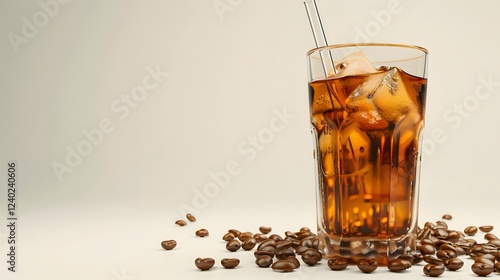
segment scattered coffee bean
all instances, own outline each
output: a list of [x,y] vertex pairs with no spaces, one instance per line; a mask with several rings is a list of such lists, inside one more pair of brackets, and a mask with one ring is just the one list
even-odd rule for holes
[[490,274],[494,271],[494,267],[493,266],[482,263],[478,263],[476,262],[472,264],[471,268],[474,273],[480,276],[486,276]]
[[261,248],[269,246],[272,247],[276,248],[277,242],[272,239],[269,239],[265,240],[261,243],[259,245],[257,249],[260,250]]
[[295,256],[295,253],[293,249],[289,248],[288,249],[284,249],[282,250],[276,251],[275,255],[278,260],[282,260],[286,259],[286,258],[291,256]]
[[234,234],[228,232],[228,233],[225,234],[222,239],[225,241],[229,241],[234,239],[235,238]]
[[295,253],[298,255],[302,255],[303,252],[311,248],[304,246],[299,246],[299,247],[295,249]]
[[271,234],[269,237],[269,239],[274,240],[276,242],[284,240],[280,235],[276,234]]
[[310,266],[316,265],[322,258],[322,256],[320,252],[318,250],[314,249],[309,249],[305,251],[304,251],[301,256],[304,263],[305,263]]
[[195,222],[196,220],[196,219],[192,214],[188,213],[187,215],[186,213],[186,218],[191,222]]
[[250,250],[251,250],[255,247],[257,243],[256,239],[252,237],[253,238],[251,238],[247,240],[242,243],[242,248],[247,251]]
[[458,241],[459,239],[460,241],[461,236],[459,232],[457,231],[449,231],[448,235],[446,239],[446,240],[451,242],[454,243]]
[[495,271],[500,273],[500,261],[497,261],[494,266]]
[[255,263],[260,267],[270,267],[273,262],[273,257],[265,255],[261,255],[257,257]]
[[443,265],[430,264],[426,264],[423,269],[424,274],[432,277],[436,277],[441,275],[443,274],[445,270],[445,266]]
[[261,256],[265,256],[264,255],[268,256],[272,258],[275,256],[275,252],[274,250],[272,251],[264,250],[266,248],[272,248],[270,247],[267,247],[263,248],[263,250],[259,250],[254,251],[254,256],[257,258]]
[[196,231],[195,234],[196,236],[201,237],[205,237],[209,235],[209,234],[208,230],[204,229],[200,229]]
[[433,245],[429,244],[422,244],[421,248],[420,246],[420,251],[424,256],[427,255],[434,255],[436,251],[435,247]]
[[267,239],[269,238],[264,234],[260,233],[256,233],[253,238],[255,238],[258,243],[262,242]]
[[378,266],[378,262],[376,260],[372,259],[361,259],[357,262],[357,266],[362,272],[366,273],[370,273],[376,270]]
[[272,230],[272,228],[267,226],[260,226],[259,229],[260,232],[264,234],[267,234],[271,232]]
[[278,250],[287,249],[291,247],[292,243],[292,241],[290,240],[282,240],[284,241],[280,241],[276,242],[276,249]]
[[489,265],[494,266],[495,260],[495,259],[494,255],[489,254],[486,254],[479,256],[474,259],[475,262],[478,263],[483,263]]
[[486,232],[488,232],[492,231],[494,227],[490,225],[486,225],[484,226],[480,226],[479,229],[480,231],[488,233]]
[[413,264],[417,264],[423,261],[424,260],[424,256],[420,253],[414,253],[413,256],[414,260],[413,258]]
[[284,260],[278,260],[271,265],[271,267],[274,271],[285,272],[291,272],[295,270],[296,268],[293,262],[288,261]]
[[239,259],[235,258],[223,258],[221,261],[221,265],[225,268],[229,269],[234,268],[239,265],[240,261]]
[[448,214],[446,214],[442,216],[442,219],[447,220],[451,220],[452,219],[452,215]]
[[215,262],[215,260],[211,258],[197,258],[195,261],[195,263],[196,267],[203,271],[208,270],[214,266]]
[[460,269],[463,267],[464,263],[461,259],[455,258],[453,259],[449,259],[444,261],[444,265],[448,270],[455,271]]
[[440,265],[444,263],[443,260],[440,259],[433,255],[427,255],[423,257],[423,260],[428,263],[433,264]]
[[495,240],[499,240],[499,238],[495,235],[491,233],[486,233],[484,237],[486,240],[490,241]]
[[300,267],[300,263],[298,259],[294,256],[290,256],[288,257],[284,260],[291,262],[295,265],[296,268],[299,268]]
[[175,240],[166,240],[161,242],[161,247],[166,250],[171,250],[176,247],[177,243]]
[[348,259],[347,259],[343,257],[336,257],[329,259],[327,263],[328,267],[332,270],[339,271],[344,269],[347,268],[348,264]]
[[231,229],[227,231],[230,233],[231,233],[236,237],[238,237],[241,233],[239,230],[235,229]]
[[234,252],[240,249],[241,248],[241,244],[238,240],[234,239],[229,241],[226,244],[226,249],[232,252]]
[[464,229],[464,233],[468,235],[469,236],[473,236],[478,232],[478,228],[475,226],[469,226]]
[[393,272],[398,272],[403,271],[411,267],[411,263],[409,261],[398,259],[394,259],[389,261],[387,266],[390,271]]
[[405,254],[406,255],[402,255],[397,258],[400,259],[408,261],[413,264],[414,264],[414,257],[413,255]]
[[500,262],[500,251],[496,251],[498,252],[494,254],[496,255],[494,255],[497,262]]
[[253,238],[254,234],[250,232],[243,232],[238,235],[238,239],[242,242],[244,242],[251,238]]
[[302,227],[299,231],[302,232],[311,232],[310,228],[306,227]]
[[299,246],[305,246],[303,247],[313,248],[313,240],[311,239],[302,239],[299,244]]
[[457,255],[454,251],[450,250],[439,250],[436,252],[436,256],[440,259],[445,260],[452,259],[457,257]]
[[298,235],[290,231],[286,231],[285,234],[286,237],[290,237],[294,239],[298,239]]
[[187,225],[187,222],[183,220],[178,220],[174,223],[180,226],[183,226]]

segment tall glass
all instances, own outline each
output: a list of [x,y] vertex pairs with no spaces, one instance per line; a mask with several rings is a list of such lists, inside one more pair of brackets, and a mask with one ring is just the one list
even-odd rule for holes
[[427,77],[426,79],[428,50],[420,47],[392,44],[367,43],[335,45],[313,49],[307,53],[309,80],[309,99],[312,135],[314,140],[314,150],[317,196],[317,218],[320,247],[325,259],[340,255],[354,262],[362,258],[375,258],[380,265],[386,265],[389,260],[416,250],[420,157],[422,134],[424,123]]

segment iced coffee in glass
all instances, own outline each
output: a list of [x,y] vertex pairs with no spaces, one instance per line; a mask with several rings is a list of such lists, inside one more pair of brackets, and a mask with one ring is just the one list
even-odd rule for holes
[[427,79],[426,70],[428,51],[420,47],[391,44],[349,44],[323,47],[311,50],[307,54],[309,70],[309,98],[311,127],[314,143],[314,158],[316,174],[318,234],[320,239],[320,249],[326,259],[340,256],[347,257],[353,263],[362,258],[375,258],[380,265],[386,265],[389,260],[414,251],[416,246],[421,141],[424,124]]

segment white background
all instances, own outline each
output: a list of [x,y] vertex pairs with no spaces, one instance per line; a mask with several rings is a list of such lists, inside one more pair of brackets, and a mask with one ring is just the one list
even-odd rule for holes
[[[308,279],[333,276],[324,263],[314,268],[303,267],[295,274],[282,274],[256,268],[250,252],[227,253],[221,237],[229,227],[256,232],[259,225],[271,225],[279,234],[305,226],[315,228],[315,196],[308,115],[305,53],[314,46],[302,1],[280,0],[245,0],[47,1],[22,1],[2,0],[0,4],[0,167],[0,222],[0,279],[172,279],[230,278],[251,279]],[[498,158],[500,154],[497,115],[500,101],[500,40],[497,34],[499,2],[494,0],[472,1],[444,1],[377,0],[337,1],[317,0],[330,43],[373,41],[421,45],[430,51],[425,153],[423,158],[420,203],[420,222],[438,220],[445,212],[455,216],[450,225],[460,230],[469,225],[493,224],[498,227]],[[12,160],[18,164],[17,207],[17,273],[7,272],[8,229],[7,224],[7,162]],[[291,115],[281,130],[268,135],[260,150],[251,147],[250,139],[268,131],[277,111]],[[209,174],[224,171],[228,163],[237,164],[237,174],[230,176],[225,187],[206,189],[214,180]],[[151,74],[147,68],[161,73],[140,101],[124,104]],[[195,257],[215,257],[218,266],[209,272],[198,272],[193,265]],[[89,147],[83,131],[93,132],[105,121],[112,127]],[[232,271],[221,269],[219,259],[232,256],[242,258],[241,267]],[[199,220],[183,228],[173,225],[189,207]],[[421,276],[421,266],[407,273],[390,275],[381,267],[374,278]],[[160,248],[160,241],[175,238],[180,245],[168,253]],[[447,278],[459,279],[473,277],[468,267],[461,272],[445,274]],[[206,239],[194,238],[194,231],[203,227],[211,232]],[[84,146],[88,148],[78,161],[67,154]],[[364,276],[352,267],[343,276],[356,278]],[[54,165],[67,168],[55,173]]]

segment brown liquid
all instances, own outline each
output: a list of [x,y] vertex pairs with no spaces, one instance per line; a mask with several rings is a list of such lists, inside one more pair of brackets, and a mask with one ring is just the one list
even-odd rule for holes
[[319,188],[318,201],[318,229],[322,248],[326,258],[341,255],[355,261],[363,257],[375,257],[381,265],[387,264],[387,260],[415,249],[415,236],[417,228],[417,216],[419,149],[419,142],[423,125],[425,102],[426,79],[410,76],[396,67],[373,74],[333,78],[311,82],[309,88],[312,129],[316,144],[316,155]]

